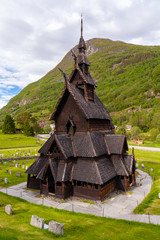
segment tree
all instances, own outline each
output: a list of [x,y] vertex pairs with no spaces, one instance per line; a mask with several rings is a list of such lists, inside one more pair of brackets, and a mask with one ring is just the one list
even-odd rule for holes
[[24,135],[29,136],[34,136],[34,132],[33,127],[28,123],[30,122],[26,121],[25,122],[23,126],[23,131]]
[[19,114],[18,113],[17,119],[17,123],[20,124],[20,125],[22,128],[24,124],[27,120],[29,123],[31,116],[32,115],[28,112],[24,112]]
[[44,128],[44,133],[50,133],[52,129],[51,129],[50,125],[45,125]]
[[12,119],[11,115],[6,115],[6,116],[3,123],[2,128],[2,132],[6,134],[10,134],[15,133],[15,124],[13,118]]
[[159,134],[159,130],[156,128],[152,128],[149,132],[150,136],[150,140],[155,141],[158,134]]
[[160,142],[160,134],[158,134],[156,138],[156,141],[159,142]]
[[131,130],[131,135],[132,139],[138,138],[141,131],[139,127],[133,127]]

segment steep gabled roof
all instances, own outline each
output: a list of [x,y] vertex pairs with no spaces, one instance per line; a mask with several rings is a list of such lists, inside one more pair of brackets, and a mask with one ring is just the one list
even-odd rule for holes
[[96,84],[92,77],[91,76],[89,72],[86,74],[82,72],[78,64],[75,64],[74,69],[71,74],[68,81],[71,83],[76,73],[78,72],[82,79],[84,83],[93,85],[95,86]]
[[111,157],[113,165],[114,165],[114,168],[117,174],[117,175],[122,176],[129,176],[128,172],[125,165],[124,164],[124,163],[121,156],[117,155],[112,155]]
[[86,101],[83,95],[83,90],[76,87],[68,83],[66,86],[66,88],[57,104],[55,109],[51,116],[50,120],[54,120],[59,111],[59,109],[64,100],[65,94],[67,92],[69,92],[72,96],[80,109],[84,114],[87,119],[105,119],[112,120],[111,117],[105,107],[100,100],[96,94],[95,92],[95,94],[94,101]]
[[125,135],[119,135],[111,134],[107,134],[109,135],[105,135],[105,140],[109,156],[111,154],[122,154],[123,149],[124,147],[127,151],[128,149],[127,141]]

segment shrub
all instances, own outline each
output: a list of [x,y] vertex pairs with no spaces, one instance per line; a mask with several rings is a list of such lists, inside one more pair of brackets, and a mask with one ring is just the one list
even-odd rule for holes
[[156,138],[156,141],[159,142],[160,142],[160,134],[158,134]]

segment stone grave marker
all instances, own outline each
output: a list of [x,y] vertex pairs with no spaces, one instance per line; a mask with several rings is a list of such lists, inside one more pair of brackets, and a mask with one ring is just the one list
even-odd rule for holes
[[0,182],[4,181],[2,180],[4,179],[0,178]]
[[27,171],[28,167],[28,166],[26,166],[25,168]]
[[21,164],[19,164],[19,168],[21,168]]
[[16,175],[17,177],[21,177],[21,173],[19,172],[17,172]]
[[6,169],[6,173],[8,173],[8,169]]
[[8,178],[4,178],[5,185],[6,184],[8,184]]
[[18,166],[18,164],[15,164],[16,169]]
[[44,219],[41,218],[35,215],[32,215],[30,224],[33,226],[37,227],[38,228],[43,229],[44,227]]
[[10,167],[14,167],[14,164],[11,164]]
[[160,197],[160,192],[159,194],[159,199]]
[[4,162],[4,165],[7,165],[7,162]]
[[28,160],[25,161],[28,162]]
[[12,170],[11,171],[10,169],[9,174],[12,174]]
[[15,160],[13,160],[13,163],[15,163]]
[[26,168],[24,167],[26,166],[22,165],[22,169]]
[[5,206],[5,211],[8,215],[12,215],[12,206],[10,204]]
[[56,234],[64,235],[63,234],[63,224],[52,220],[52,221],[49,222],[49,229],[48,230],[53,233]]

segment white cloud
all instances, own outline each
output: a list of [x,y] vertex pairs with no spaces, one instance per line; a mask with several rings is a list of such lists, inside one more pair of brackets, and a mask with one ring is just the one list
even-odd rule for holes
[[[91,38],[98,37],[109,38],[113,40],[118,40],[138,44],[150,45],[159,44],[160,34],[160,24],[159,20],[160,4],[158,0],[99,0],[88,0],[86,5],[86,0],[60,0],[38,0],[29,0],[25,1],[17,0],[0,0],[0,53],[0,107],[11,97],[14,89],[13,85],[22,88],[32,82],[37,80],[53,68],[73,46],[77,44],[80,36],[80,14],[83,13],[84,19],[84,36],[86,40]],[[8,97],[2,99],[2,94]]]

